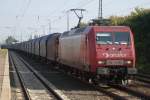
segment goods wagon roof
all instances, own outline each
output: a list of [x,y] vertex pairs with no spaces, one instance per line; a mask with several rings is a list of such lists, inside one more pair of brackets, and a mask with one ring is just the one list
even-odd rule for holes
[[35,43],[37,39],[33,39],[32,42],[33,43]]
[[47,41],[47,39],[53,34],[48,34],[50,35],[47,35],[43,37],[42,37],[41,41],[43,42]]
[[45,42],[49,39],[54,37],[58,37],[56,36],[61,33],[53,33],[54,34],[50,34],[43,37],[42,38],[40,42]]
[[39,37],[41,38],[37,38],[35,41],[35,44],[39,44],[40,40],[44,37]]
[[51,40],[56,39],[59,35],[60,37],[61,33],[53,33],[55,34],[51,34],[47,39],[48,41]]

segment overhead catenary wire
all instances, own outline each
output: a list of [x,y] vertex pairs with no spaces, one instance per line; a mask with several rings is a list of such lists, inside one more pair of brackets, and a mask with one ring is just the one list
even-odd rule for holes
[[[27,4],[23,10],[23,12],[22,10],[20,15],[16,15],[16,19],[15,17],[16,21],[16,24],[14,26],[16,29],[15,33],[13,34],[15,35],[17,31],[18,29],[19,31],[20,25],[21,27],[21,22],[22,22],[24,17],[27,12],[28,8],[29,9],[31,2],[31,0],[28,0]],[[22,42],[22,32],[20,32],[21,34],[21,39],[20,39]]]
[[[81,2],[77,3],[82,5],[75,7],[73,8],[78,8],[83,7],[94,1],[95,0],[90,0],[85,2],[83,3],[85,4],[81,4]],[[64,12],[62,15],[57,17],[56,19],[55,19],[51,21],[55,23],[56,22],[57,22],[66,16],[66,14]],[[67,12],[68,10],[69,9],[66,10]],[[72,8],[68,8],[70,9]]]
[[[75,6],[72,6],[72,8],[69,7],[67,9],[64,9],[60,11],[68,11],[69,9],[72,9],[72,8],[80,8],[80,7],[83,7],[94,1],[94,0],[89,0],[82,3],[82,2],[80,2],[78,3],[79,6],[76,6],[76,7]],[[57,12],[54,9],[55,13]],[[54,13],[51,13],[53,15]],[[64,15],[60,16],[61,17]],[[61,7],[61,9],[63,8]],[[80,4],[80,5],[79,4]]]
[[[53,25],[53,23],[59,23],[57,22],[61,20],[64,21],[65,16],[66,18],[66,13],[62,13],[62,11],[66,11],[66,8],[69,8],[67,10],[71,7],[64,6],[69,3],[66,1],[65,0],[64,5],[63,3],[61,7],[60,6],[61,9],[58,8],[54,11],[53,10],[52,14],[53,16],[53,12],[54,12],[54,15],[56,12],[55,11],[59,11],[58,10],[60,11],[60,16],[59,14],[59,16],[54,18],[55,19],[51,18],[51,25]],[[85,1],[81,1],[76,4],[73,5],[77,5],[77,6],[73,8],[87,7],[87,5],[89,9],[91,7],[93,6],[89,6],[91,4],[97,0],[89,0]],[[111,4],[113,1],[112,0],[108,2],[104,2],[104,8],[107,8],[109,4]],[[24,17],[27,12],[26,10],[24,14],[22,14]],[[47,21],[45,25],[47,25],[48,27],[49,22]],[[121,13],[119,12],[124,13],[122,10],[120,11],[116,11],[118,12]],[[50,19],[49,15],[47,19],[46,17],[46,21],[48,19]],[[29,5],[28,7],[25,8],[28,9],[29,9]],[[124,9],[127,10],[129,9]],[[64,8],[63,10],[62,8]]]
[[[80,6],[75,7],[73,8],[78,8],[87,6],[88,5],[94,1],[96,0],[87,0],[89,1],[86,1],[82,2],[84,1],[80,2],[82,1],[78,2],[78,5]],[[51,18],[51,24],[54,23],[58,22],[59,21],[65,17],[66,15],[66,13],[61,13],[63,14],[59,16],[52,20]],[[54,15],[57,11],[59,9],[54,10],[51,14],[52,15]],[[68,8],[67,10],[65,9],[61,10],[64,11],[68,11]],[[65,6],[66,2],[67,3],[66,1],[63,5]],[[49,25],[49,23],[46,24]],[[62,6],[61,9],[63,8]],[[70,7],[69,9],[71,9]],[[80,4],[81,5],[79,5],[79,4]],[[49,18],[48,17],[48,19],[49,19]],[[67,27],[68,27],[68,26],[67,25]]]
[[[83,4],[78,6],[79,7],[83,7],[88,5],[94,1],[95,0],[91,0],[87,1],[87,2]],[[54,20],[54,22],[58,22],[60,20],[64,17],[65,17],[64,13],[63,15],[58,17],[58,18]],[[104,7],[109,7],[107,5],[111,4],[111,3],[115,1],[112,0],[111,1],[104,3]],[[141,4],[128,9],[123,10],[125,11],[126,10],[132,9],[136,7],[141,5]],[[120,11],[116,11],[118,12],[122,12],[122,10]],[[142,3],[142,5],[143,5],[143,4]],[[123,13],[124,13],[125,12],[123,12]]]
[[[23,11],[20,12],[23,13],[19,16],[20,15],[16,15],[16,20],[19,21],[18,26],[20,25],[24,17],[27,12],[28,8],[29,9],[31,2],[31,0],[28,0],[27,4]],[[19,18],[21,18],[20,22],[19,19]]]
[[[78,6],[73,8],[78,8],[82,7],[82,8],[88,5],[94,1],[96,0],[89,0],[88,1],[81,3],[82,2],[77,3],[81,5]],[[63,14],[59,16],[53,20],[52,19],[52,23],[56,23],[65,17],[66,15],[64,12]],[[68,29],[67,28],[67,30],[68,30]]]
[[[77,3],[81,5],[78,6],[73,8],[81,8],[82,6],[82,8],[90,4],[95,1],[97,0],[89,0],[81,4],[81,2]],[[64,14],[62,15],[57,18],[53,20],[53,22],[57,22],[58,21],[64,17],[66,16]],[[106,3],[109,4],[111,2],[113,1],[111,1]]]
[[83,4],[79,4],[81,5],[77,6],[77,8],[81,8],[82,6],[82,8],[90,4],[90,3],[96,1],[94,0],[90,0],[88,1],[87,1]]
[[[58,8],[54,10],[47,16],[49,16],[53,15],[58,12]],[[68,0],[67,0],[61,5],[64,5],[60,7],[61,10],[64,9],[64,8],[68,2]]]
[[31,2],[31,0],[29,0],[25,9],[23,13],[22,12],[22,17],[24,17],[26,13],[30,6]]

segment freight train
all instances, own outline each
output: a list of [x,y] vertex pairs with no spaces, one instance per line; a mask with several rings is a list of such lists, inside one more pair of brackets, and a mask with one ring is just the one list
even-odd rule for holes
[[107,83],[111,82],[116,83],[124,83],[133,76],[137,73],[137,69],[135,67],[135,63],[136,59],[135,54],[134,39],[134,35],[128,26],[86,26],[86,27],[78,28],[62,33],[55,33],[44,36],[39,38],[24,42],[15,44],[8,46],[9,49],[11,49],[23,52],[34,57],[44,59],[48,62],[52,63],[54,65],[58,64],[59,68],[66,70],[64,71],[66,71],[74,74],[85,79],[94,83],[103,82],[107,82]]

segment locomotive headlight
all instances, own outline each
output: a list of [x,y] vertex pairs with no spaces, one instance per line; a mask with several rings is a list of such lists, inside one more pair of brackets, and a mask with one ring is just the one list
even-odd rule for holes
[[131,64],[133,62],[129,60],[128,60],[124,62],[126,63],[124,64]]
[[105,64],[105,61],[98,61],[98,64]]

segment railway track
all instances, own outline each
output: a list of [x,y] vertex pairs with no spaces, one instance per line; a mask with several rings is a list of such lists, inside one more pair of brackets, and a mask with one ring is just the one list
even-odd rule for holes
[[[74,84],[70,84],[71,86],[67,87],[66,87],[68,83],[66,83],[63,87],[65,88],[60,89],[69,99],[74,100],[82,100],[86,98],[88,100],[99,100],[99,97],[103,98],[103,100],[112,100],[111,97],[108,96],[103,94],[104,93],[101,93],[96,90],[92,88],[89,88],[89,85],[83,86],[83,82],[82,84],[82,88],[81,85],[80,87],[81,83],[71,82],[73,80],[68,80],[72,83],[76,83]],[[21,58],[24,63],[29,66],[30,66],[31,69],[34,70],[35,73],[40,73],[40,72],[34,69],[32,65],[31,65],[23,59]],[[54,72],[48,72],[44,71],[44,73],[42,70],[42,73],[47,74],[56,73]],[[45,81],[49,84],[49,83],[46,79]],[[60,88],[62,86],[56,86]],[[37,64],[37,62],[35,66],[39,65]],[[58,84],[56,81],[56,84],[54,83],[56,85]],[[62,82],[59,82],[59,85],[61,85],[60,83]],[[73,81],[75,81],[74,78]],[[62,84],[64,84],[63,81]],[[72,87],[74,85],[76,86]],[[88,89],[87,90],[87,91],[84,90]],[[62,80],[65,81],[67,80]],[[51,76],[50,74],[49,76]],[[66,77],[65,75],[64,77]],[[115,97],[117,97],[116,95]],[[66,100],[65,98],[64,100]],[[77,86],[78,85],[80,86]],[[77,88],[79,89],[76,89]]]
[[[90,84],[91,87],[95,88],[97,91],[101,92],[114,99],[125,100],[139,100],[142,98],[137,95],[133,95],[132,93],[132,96],[129,92],[128,94],[128,91],[123,91],[119,89],[114,88],[112,87],[108,89],[101,87],[94,86],[94,87]],[[88,83],[85,84],[88,84],[89,85]]]
[[[19,57],[14,54],[10,53],[10,58],[11,58],[10,60],[16,72],[17,76],[19,79],[23,92],[25,100],[38,100],[36,99],[45,100],[69,100],[68,98],[62,95],[60,97],[60,94],[56,93],[54,89],[56,88],[51,86],[50,86],[45,83],[45,80],[42,79],[38,74],[39,73],[36,73],[31,69],[21,60],[20,59]],[[17,66],[21,66],[23,69],[23,70],[20,68]]]
[[24,84],[23,79],[22,81],[21,75],[18,70],[14,62],[14,60],[10,54],[10,61],[15,70],[15,71],[17,75],[18,80],[19,78],[20,83],[23,93],[25,100],[31,100],[31,99],[27,91],[27,89]]
[[138,76],[150,79],[150,76],[146,74],[142,74],[140,73],[136,75]]
[[[137,91],[139,90],[135,89],[136,87],[135,88],[126,86],[116,85],[111,85],[113,84],[109,85],[110,86],[119,90],[124,91],[134,96],[141,98],[143,100],[149,100],[150,99],[150,95],[145,93],[141,91]],[[144,90],[143,89],[143,91],[144,91]]]
[[150,76],[149,76],[145,74],[138,74],[135,76],[136,80],[138,80],[146,83],[150,83]]
[[106,94],[116,100],[142,100],[140,99],[145,100],[146,97],[146,100],[150,98],[147,98],[150,96],[146,95],[143,93],[136,92],[128,88],[122,86],[114,85],[105,85],[101,86],[101,85],[96,86],[87,82],[88,81],[82,80],[79,78],[72,76],[71,77],[76,79],[84,83],[89,85],[94,88],[100,92],[102,92]]
[[112,97],[114,98],[112,99],[119,100],[137,100],[141,99],[136,96],[134,96],[130,94],[126,91],[121,91],[118,89],[111,87],[109,87],[109,89],[104,88],[99,86],[97,86],[96,89],[97,89],[102,92],[103,92]]

